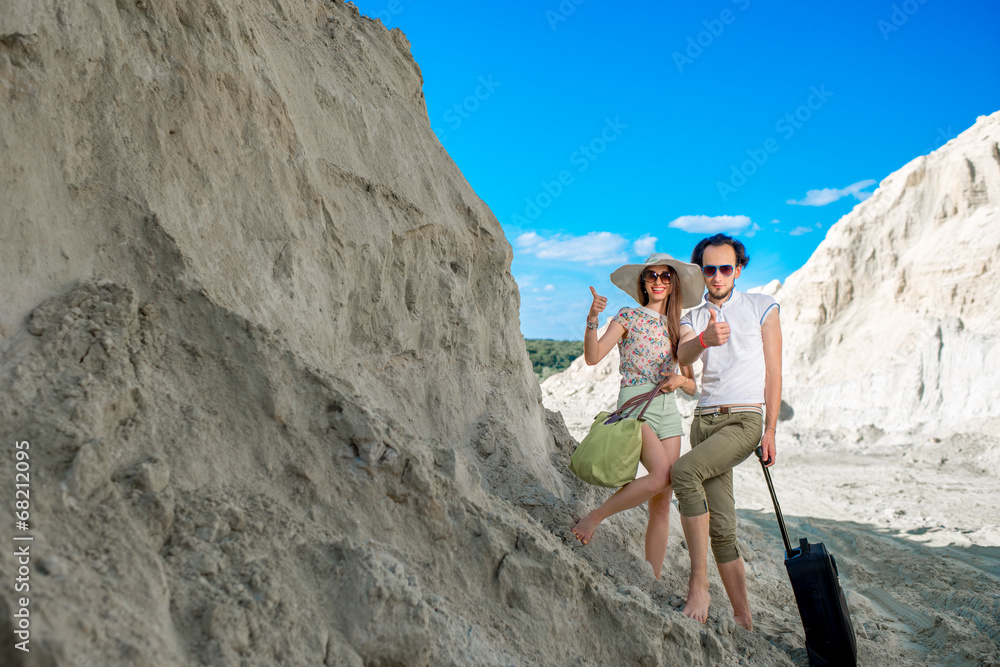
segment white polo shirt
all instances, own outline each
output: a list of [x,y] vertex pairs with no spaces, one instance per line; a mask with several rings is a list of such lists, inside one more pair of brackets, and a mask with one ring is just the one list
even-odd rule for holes
[[724,405],[764,404],[765,368],[761,330],[764,320],[772,309],[779,308],[773,297],[763,294],[749,294],[734,290],[727,301],[719,307],[705,300],[681,318],[681,332],[682,338],[686,329],[699,335],[708,326],[711,310],[716,310],[716,320],[728,322],[731,330],[730,338],[723,346],[711,346],[702,353],[703,366],[701,395],[698,407],[708,407]]

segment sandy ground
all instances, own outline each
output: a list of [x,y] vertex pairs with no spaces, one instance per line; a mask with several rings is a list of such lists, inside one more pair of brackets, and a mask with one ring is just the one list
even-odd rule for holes
[[[867,432],[808,431],[784,422],[780,429],[778,463],[770,470],[793,547],[804,537],[812,543],[823,542],[836,559],[858,640],[860,665],[992,665],[1000,663],[1000,484],[995,473],[996,438],[980,434],[943,437]],[[799,665],[808,665],[801,622],[783,566],[783,545],[764,477],[755,458],[737,467],[734,480],[741,536],[757,633]],[[675,512],[662,584],[667,604],[682,608],[688,566],[686,549]],[[731,632],[728,607],[719,580],[713,573],[713,603],[707,627],[718,633]],[[631,532],[631,550],[641,549],[643,511],[636,509],[608,522],[618,531]],[[580,425],[570,430],[581,438]],[[685,437],[682,452],[689,448]]]
[[[1000,498],[1000,481],[977,465],[976,454],[985,446],[964,435],[937,442],[917,439],[914,443],[883,438],[876,443],[838,441],[828,433],[808,434],[788,431],[772,475],[793,544],[801,537],[824,542],[835,556],[858,634],[873,640],[887,635],[898,644],[899,658],[913,664],[995,664],[1000,658],[1000,525],[996,509]],[[760,466],[750,460],[738,469],[734,483],[742,520],[780,542],[780,536]],[[781,638],[788,634],[796,619],[762,619],[759,626]]]
[[[779,442],[779,460],[771,473],[793,547],[801,537],[824,543],[835,557],[859,641],[860,664],[895,664],[989,665],[1000,663],[1000,529],[996,510],[1000,496],[1000,482],[968,456],[941,462],[940,451],[956,449],[970,438],[960,436],[926,446],[839,441],[827,433],[807,435],[788,428]],[[762,555],[767,568],[750,554],[747,562],[751,595],[756,601],[758,630],[800,664],[807,664],[796,651],[804,637],[796,607],[782,603],[781,585],[775,586],[773,566],[781,560],[781,538],[764,478],[757,461],[749,459],[737,469],[734,482],[743,538]]]

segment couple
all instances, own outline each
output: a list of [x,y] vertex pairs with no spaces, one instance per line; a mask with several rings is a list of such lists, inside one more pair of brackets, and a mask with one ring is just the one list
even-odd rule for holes
[[[610,515],[649,501],[649,518],[644,552],[658,580],[667,548],[671,492],[676,493],[691,564],[688,594],[683,614],[705,623],[710,603],[707,561],[709,541],[737,623],[748,630],[753,630],[744,566],[737,547],[732,468],[748,458],[760,443],[766,466],[775,462],[775,431],[781,393],[781,336],[777,302],[770,296],[735,291],[735,282],[749,261],[743,243],[720,233],[697,243],[689,264],[662,253],[653,253],[645,263],[621,266],[610,279],[639,303],[639,307],[623,307],[598,340],[598,316],[608,301],[594,291],[584,339],[585,363],[596,365],[617,343],[622,377],[618,405],[653,388],[664,375],[670,378],[645,414],[640,461],[650,474],[627,484],[572,527],[572,533],[586,545],[599,524]],[[691,366],[700,356],[703,361],[702,390],[690,431],[691,451],[680,457],[681,420],[673,397],[665,395],[679,388],[692,396],[697,390]],[[681,307],[694,308],[681,317]]]

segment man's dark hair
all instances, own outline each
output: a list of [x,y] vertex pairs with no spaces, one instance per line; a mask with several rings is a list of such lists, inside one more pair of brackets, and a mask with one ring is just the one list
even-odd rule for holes
[[732,247],[735,253],[738,266],[745,268],[749,262],[750,257],[746,252],[744,245],[739,241],[727,235],[719,233],[701,240],[695,247],[691,256],[691,262],[699,266],[703,266],[703,255],[705,248],[711,245],[715,246],[728,245]]

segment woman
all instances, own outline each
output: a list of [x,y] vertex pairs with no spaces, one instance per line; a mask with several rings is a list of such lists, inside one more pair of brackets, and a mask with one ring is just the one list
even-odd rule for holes
[[680,388],[691,396],[697,391],[691,367],[677,367],[676,358],[681,310],[700,304],[704,284],[699,267],[675,259],[666,253],[654,253],[644,263],[621,266],[611,274],[611,281],[637,301],[640,307],[623,307],[609,324],[603,336],[597,337],[598,315],[606,308],[607,298],[598,295],[592,286],[593,302],[588,315],[584,343],[584,355],[587,365],[596,365],[617,343],[620,353],[620,370],[622,377],[618,406],[633,397],[653,390],[663,376],[670,377],[660,395],[655,398],[646,412],[642,432],[641,462],[649,474],[624,485],[603,504],[586,515],[571,530],[584,546],[588,544],[597,526],[609,516],[649,501],[649,520],[646,534],[645,555],[659,580],[668,540],[671,491],[669,476],[671,467],[679,457],[682,428],[675,397],[666,395]]

